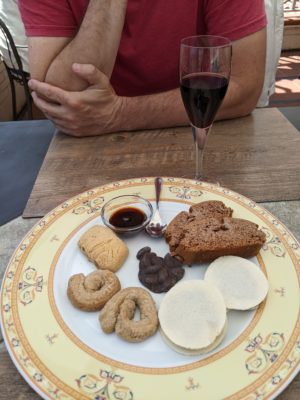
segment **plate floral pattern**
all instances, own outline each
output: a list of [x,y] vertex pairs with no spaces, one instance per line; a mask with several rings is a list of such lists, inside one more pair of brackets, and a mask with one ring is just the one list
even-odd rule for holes
[[57,313],[53,293],[53,276],[57,259],[71,234],[98,216],[104,203],[113,197],[124,194],[136,194],[154,200],[153,178],[138,178],[111,183],[80,194],[57,207],[35,225],[18,246],[7,268],[1,291],[1,323],[7,348],[18,369],[30,385],[45,399],[143,400],[190,399],[260,400],[273,398],[286,386],[299,370],[300,362],[300,329],[299,308],[300,246],[286,227],[267,211],[252,201],[230,190],[209,184],[186,179],[165,177],[161,199],[168,201],[189,204],[211,199],[222,200],[240,216],[257,223],[266,233],[267,241],[259,256],[259,263],[264,266],[270,285],[267,301],[259,308],[251,324],[232,345],[199,361],[173,368],[141,368],[123,363],[114,362],[108,358],[86,348],[65,325]]

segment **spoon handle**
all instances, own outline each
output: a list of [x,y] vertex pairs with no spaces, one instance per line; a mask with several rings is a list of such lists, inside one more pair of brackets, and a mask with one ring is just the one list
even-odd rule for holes
[[162,182],[162,178],[158,177],[156,178],[155,179],[155,184],[156,200],[156,206],[158,210],[159,207],[159,203],[161,191]]

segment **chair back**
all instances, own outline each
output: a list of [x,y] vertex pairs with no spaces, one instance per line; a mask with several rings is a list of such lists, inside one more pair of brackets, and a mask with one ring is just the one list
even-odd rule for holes
[[284,26],[284,0],[265,0],[265,5],[267,20],[267,50],[266,57],[265,76],[263,89],[260,98],[256,107],[264,107],[269,105],[269,97],[275,92],[276,73],[282,47]]
[[[32,100],[30,92],[28,85],[29,74],[24,71],[21,58],[20,57],[12,36],[7,26],[0,17],[0,30],[5,41],[7,46],[8,52],[9,60],[5,60],[3,56],[2,58],[7,72],[11,87],[12,101],[13,119],[16,120],[22,115],[25,110],[27,110],[27,115],[28,119],[32,119]],[[15,82],[19,83],[23,86],[26,100],[24,107],[17,113],[17,104]]]

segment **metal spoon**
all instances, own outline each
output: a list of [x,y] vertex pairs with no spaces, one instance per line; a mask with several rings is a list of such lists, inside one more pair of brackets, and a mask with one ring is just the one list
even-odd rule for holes
[[159,203],[161,190],[162,182],[162,178],[158,177],[155,180],[156,203],[156,208],[154,213],[149,223],[146,227],[146,230],[149,235],[153,237],[159,237],[163,236],[167,226],[167,224],[162,221],[159,211]]

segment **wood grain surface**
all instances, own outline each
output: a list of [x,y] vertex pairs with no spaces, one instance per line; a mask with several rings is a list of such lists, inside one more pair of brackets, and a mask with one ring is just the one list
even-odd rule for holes
[[[95,137],[75,138],[59,133],[55,134],[22,217],[40,217],[67,199],[88,189],[110,182],[128,178],[147,176],[169,176],[193,178],[195,166],[192,135],[189,127],[119,133]],[[209,138],[204,158],[205,171],[212,181],[217,181],[222,185],[240,193],[256,201],[300,200],[300,134],[277,109],[257,109],[252,115],[234,120],[215,123]]]

